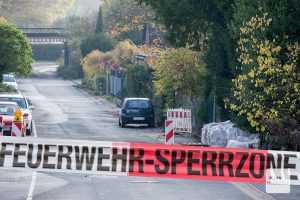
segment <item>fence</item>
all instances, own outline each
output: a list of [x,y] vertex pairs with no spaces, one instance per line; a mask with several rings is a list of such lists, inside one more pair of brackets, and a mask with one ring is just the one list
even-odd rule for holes
[[124,79],[122,74],[120,73],[114,73],[110,75],[110,94],[115,97],[119,99],[122,99],[123,97],[123,85]]
[[180,108],[178,109],[168,109],[167,114],[167,119],[169,120],[173,120],[174,124],[174,131],[177,132],[186,132],[191,133],[192,131],[192,123],[191,118],[192,118],[190,109],[184,109]]

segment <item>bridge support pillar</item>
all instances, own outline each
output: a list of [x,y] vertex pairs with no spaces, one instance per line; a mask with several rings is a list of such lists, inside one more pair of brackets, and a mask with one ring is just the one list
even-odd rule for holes
[[69,49],[67,44],[68,44],[66,40],[64,43],[64,65],[65,67],[69,67]]

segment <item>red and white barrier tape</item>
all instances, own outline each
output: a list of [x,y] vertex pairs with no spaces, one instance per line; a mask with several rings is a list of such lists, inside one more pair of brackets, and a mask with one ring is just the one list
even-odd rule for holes
[[105,142],[49,139],[0,137],[0,168],[11,169],[19,169],[45,171],[79,173],[93,173],[111,175],[152,177],[206,180],[265,183],[266,181],[266,172],[268,168],[283,169],[288,169],[290,172],[290,181],[292,185],[300,185],[300,152],[275,151],[261,150],[235,149],[204,147],[151,144],[127,143]]

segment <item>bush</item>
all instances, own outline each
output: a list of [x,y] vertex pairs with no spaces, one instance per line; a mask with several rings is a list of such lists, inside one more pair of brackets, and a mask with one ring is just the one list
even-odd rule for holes
[[80,65],[74,65],[67,67],[64,66],[64,63],[62,59],[59,60],[60,65],[57,71],[58,76],[59,76],[65,79],[75,79],[82,78],[82,73],[83,75],[82,69]]
[[288,117],[283,117],[285,118],[267,120],[264,124],[270,132],[261,135],[262,143],[263,144],[262,148],[265,149],[284,150],[299,151],[300,149],[300,125],[298,121],[292,118]]
[[99,76],[94,76],[91,82],[91,87],[94,92],[95,95],[104,95],[106,91],[106,76],[104,75],[97,75]]
[[97,34],[87,37],[86,39],[82,40],[80,47],[82,56],[84,57],[94,50],[98,50],[97,49],[102,52],[106,52],[112,50],[114,47],[116,43],[116,41],[112,38],[104,34]]
[[129,65],[127,69],[127,72],[125,80],[125,89],[128,97],[146,97],[151,98],[153,95],[152,90],[152,75],[150,71],[147,67],[139,65]]
[[15,89],[2,84],[1,82],[0,84],[0,93],[3,92],[17,92],[17,90]]
[[91,81],[94,77],[95,76],[99,76],[106,73],[104,65],[105,59],[109,58],[109,57],[108,53],[104,53],[99,51],[100,50],[93,50],[93,51],[86,56],[86,57],[82,59],[82,62],[83,70],[85,74],[87,79]]

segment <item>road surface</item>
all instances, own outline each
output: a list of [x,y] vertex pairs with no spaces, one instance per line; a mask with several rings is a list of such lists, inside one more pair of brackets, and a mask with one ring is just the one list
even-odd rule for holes
[[[246,184],[235,184],[223,182],[166,179],[134,177],[126,177],[93,175],[64,173],[51,173],[43,172],[33,173],[29,171],[12,171],[0,170],[0,199],[23,199],[48,200],[49,199],[64,200],[68,199],[77,200],[87,199],[92,200],[101,199],[114,200],[157,200],[162,199],[166,200],[219,199],[270,199],[269,196]],[[28,79],[21,79],[19,82],[19,87],[24,94],[31,100],[35,107],[34,113],[35,129],[33,137],[44,138],[71,139],[88,140],[111,141],[152,143],[160,143],[159,139],[161,134],[159,129],[152,129],[139,127],[122,129],[118,127],[118,123],[116,112],[117,108],[112,104],[105,100],[93,97],[74,87],[74,83],[56,77],[56,71],[57,65],[53,63],[35,63],[32,77]]]

